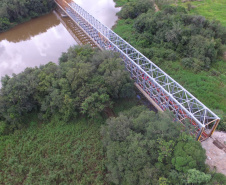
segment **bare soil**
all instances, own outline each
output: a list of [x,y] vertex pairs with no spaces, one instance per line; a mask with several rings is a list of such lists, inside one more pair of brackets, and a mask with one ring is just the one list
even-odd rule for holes
[[155,11],[156,12],[160,11],[160,10],[156,3],[154,3]]
[[206,150],[207,159],[206,160],[206,164],[208,164],[212,170],[215,168],[216,168],[216,172],[226,175],[226,132],[215,131],[211,137],[201,143],[203,148]]

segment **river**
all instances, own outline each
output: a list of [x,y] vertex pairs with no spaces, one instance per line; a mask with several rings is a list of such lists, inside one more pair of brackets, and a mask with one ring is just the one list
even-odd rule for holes
[[[61,53],[67,51],[68,48],[73,45],[92,43],[91,39],[85,38],[83,34],[79,31],[74,23],[68,18],[62,18],[55,11],[49,14],[39,17],[19,25],[4,33],[0,33],[0,77],[7,75],[11,76],[13,73],[17,74],[23,71],[25,68],[39,66],[47,63],[50,61],[57,63]],[[115,3],[111,0],[76,0],[74,1],[86,10],[95,17],[101,22],[107,26],[111,28],[115,23],[117,19],[116,13],[121,9],[115,7]]]

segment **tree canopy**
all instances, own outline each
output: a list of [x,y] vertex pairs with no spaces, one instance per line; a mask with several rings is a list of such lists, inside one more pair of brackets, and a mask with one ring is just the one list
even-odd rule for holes
[[219,21],[208,21],[205,17],[197,15],[192,15],[188,14],[185,8],[178,6],[165,6],[161,11],[157,12],[154,11],[154,4],[150,1],[140,0],[138,1],[126,3],[118,14],[120,18],[128,20],[128,21],[124,23],[130,24],[132,22],[136,32],[135,37],[130,39],[135,39],[136,46],[139,50],[158,64],[165,60],[175,61],[176,60],[180,60],[182,65],[187,68],[191,68],[197,72],[202,70],[206,70],[210,69],[211,65],[215,62],[222,56],[223,46],[226,42],[226,28],[220,25]]
[[0,3],[0,32],[2,32],[8,29],[13,25],[17,23],[23,22],[23,20],[33,18],[46,13],[50,12],[55,6],[54,0],[41,0],[43,1],[37,0],[1,0]]
[[113,102],[112,100],[124,97],[130,97],[134,95],[133,84],[128,72],[125,69],[124,64],[117,54],[107,51],[100,51],[93,49],[89,46],[76,46],[70,48],[67,53],[63,53],[58,65],[51,62],[38,68],[28,68],[23,72],[17,75],[15,73],[12,77],[6,76],[2,79],[2,87],[0,91],[0,118],[1,124],[8,125],[9,130],[13,130],[19,127],[23,122],[23,118],[32,111],[37,111],[40,119],[48,119],[54,114],[59,114],[63,120],[67,121],[74,117],[79,113],[94,117],[106,108],[111,106]]
[[111,118],[107,120],[107,125],[102,127],[103,142],[106,150],[107,158],[108,179],[112,182],[116,184],[180,184],[198,183],[199,184],[210,182],[210,175],[206,174],[205,157],[206,159],[205,151],[199,142],[182,132],[179,123],[172,122],[172,115],[168,113],[157,113],[151,112],[141,105],[137,107],[134,107],[128,111],[124,112],[116,118]]

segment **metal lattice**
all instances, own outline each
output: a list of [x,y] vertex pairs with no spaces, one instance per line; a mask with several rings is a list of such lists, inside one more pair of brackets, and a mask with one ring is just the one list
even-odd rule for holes
[[84,30],[88,36],[92,38],[101,49],[110,50],[120,53],[120,57],[124,60],[126,68],[130,73],[135,82],[154,100],[163,111],[167,109],[173,112],[179,121],[184,124],[187,119],[196,129],[194,134],[196,134],[198,140],[202,140],[208,138],[215,130],[220,120],[220,118],[216,115],[196,98],[183,87],[167,74],[151,61],[133,47],[110,29],[102,24],[91,15],[73,1],[56,0],[56,2],[78,26]]

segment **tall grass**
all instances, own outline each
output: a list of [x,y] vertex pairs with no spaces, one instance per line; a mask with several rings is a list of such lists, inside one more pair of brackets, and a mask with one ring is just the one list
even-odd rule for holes
[[0,148],[1,155],[0,172],[0,184],[79,184],[105,184],[104,164],[105,158],[103,151],[100,135],[99,135],[101,123],[91,121],[84,119],[79,119],[70,123],[66,124],[55,118],[48,124],[38,124],[33,122],[31,128],[16,131],[12,136],[2,137],[0,141],[2,148]]
[[210,0],[192,1],[188,1],[184,3],[180,2],[182,1],[180,0],[178,4],[182,6],[187,7],[190,5],[188,4],[192,5],[192,7],[189,11],[193,14],[198,14],[204,16],[208,19],[213,20],[213,19],[218,20],[220,21],[222,25],[226,27],[226,1],[224,0]]

